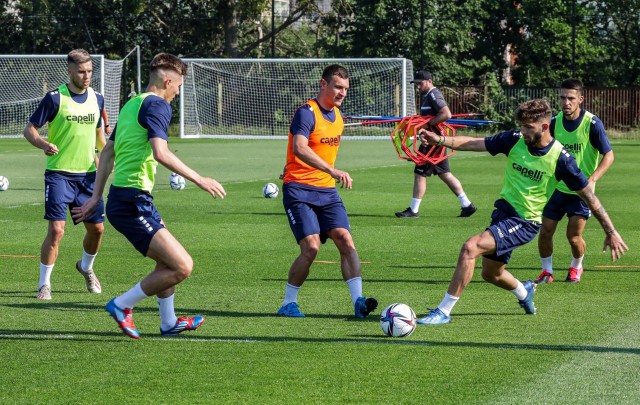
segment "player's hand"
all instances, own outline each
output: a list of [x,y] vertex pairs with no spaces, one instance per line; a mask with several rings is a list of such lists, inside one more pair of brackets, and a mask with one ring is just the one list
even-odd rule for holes
[[618,232],[614,230],[611,234],[607,234],[604,241],[603,248],[603,253],[605,253],[608,246],[610,248],[612,261],[616,261],[617,259],[621,258],[628,249],[628,247],[622,239]]
[[226,195],[226,191],[224,189],[222,185],[215,180],[211,178],[205,177],[201,177],[200,182],[196,184],[202,189],[212,195],[213,198],[216,198],[218,196],[223,199]]
[[336,181],[337,182],[341,184],[341,188],[351,189],[352,187],[352,179],[348,172],[343,171],[335,169],[334,170],[332,176]]
[[99,196],[96,198],[92,197],[81,206],[71,208],[71,215],[73,220],[76,224],[83,221],[91,215],[95,210],[100,200]]
[[57,154],[59,151],[56,145],[51,143],[47,143],[47,144],[43,149],[45,155],[50,156]]
[[424,144],[432,145],[436,145],[439,141],[440,140],[440,136],[434,132],[423,128],[421,129],[420,129],[418,133],[420,141]]

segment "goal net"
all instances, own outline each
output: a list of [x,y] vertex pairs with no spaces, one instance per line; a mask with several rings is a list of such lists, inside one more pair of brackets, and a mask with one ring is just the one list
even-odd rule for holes
[[[0,55],[0,112],[0,138],[13,137],[21,137],[27,122],[32,113],[36,110],[40,101],[46,93],[69,81],[67,70],[67,55]],[[123,60],[108,60],[102,55],[92,55],[93,71],[91,86],[104,95],[105,105],[111,126],[117,122],[120,104],[120,94]],[[38,130],[42,136],[46,136],[48,125]]]
[[[184,59],[188,66],[188,73],[184,79],[180,101],[180,137],[245,138],[256,138],[281,139],[287,137],[291,119],[296,109],[305,102],[317,95],[322,72],[325,67],[334,63],[344,66],[349,71],[350,87],[347,96],[340,109],[346,116],[403,116],[416,114],[414,87],[410,82],[413,78],[412,61],[402,58],[383,59]],[[392,125],[364,125],[354,122],[345,128],[344,137],[371,139],[390,136]]]

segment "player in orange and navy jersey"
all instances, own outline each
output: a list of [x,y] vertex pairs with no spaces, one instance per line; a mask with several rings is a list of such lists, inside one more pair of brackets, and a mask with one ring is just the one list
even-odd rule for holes
[[356,318],[364,318],[378,306],[375,298],[367,298],[362,295],[362,283],[360,261],[351,236],[349,221],[345,207],[336,189],[336,180],[346,189],[352,188],[352,179],[348,173],[334,167],[344,127],[343,118],[339,109],[349,89],[349,78],[347,70],[339,65],[330,65],[324,69],[320,83],[320,90],[316,98],[310,100],[295,112],[290,128],[286,164],[283,177],[283,203],[291,229],[300,247],[300,254],[290,267],[283,305],[277,312],[278,316],[303,317],[297,302],[298,292],[309,274],[311,265],[316,257],[321,244],[328,238],[332,239],[340,252],[343,278],[349,288]]

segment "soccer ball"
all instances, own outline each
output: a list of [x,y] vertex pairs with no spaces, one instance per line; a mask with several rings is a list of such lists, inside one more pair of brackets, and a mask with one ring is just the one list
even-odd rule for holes
[[6,191],[9,187],[9,182],[8,178],[4,177],[5,176],[0,176],[0,191]]
[[416,327],[416,316],[413,310],[408,305],[400,303],[394,303],[383,310],[380,317],[380,325],[383,332],[386,336],[395,337],[406,337],[412,334]]
[[279,193],[279,189],[277,185],[273,183],[268,183],[263,187],[262,192],[264,197],[267,198],[275,198],[277,197]]
[[170,185],[173,190],[181,190],[185,188],[186,183],[184,178],[180,175],[176,173],[171,173],[169,180],[170,181]]

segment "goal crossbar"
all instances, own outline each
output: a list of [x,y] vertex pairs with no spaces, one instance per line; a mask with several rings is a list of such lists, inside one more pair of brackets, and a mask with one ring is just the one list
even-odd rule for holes
[[[324,68],[331,64],[340,64],[349,71],[350,87],[346,98],[341,107],[343,114],[352,116],[361,115],[384,115],[403,116],[416,114],[414,86],[410,82],[413,77],[412,61],[404,58],[364,58],[359,59],[183,59],[188,66],[188,72],[184,79],[180,100],[180,136],[184,138],[199,137],[249,139],[279,139],[286,138],[293,113],[302,104],[317,95],[321,74]],[[390,128],[381,128],[377,126],[351,126],[345,129],[345,138],[388,139]]]

